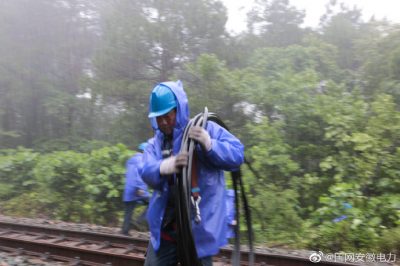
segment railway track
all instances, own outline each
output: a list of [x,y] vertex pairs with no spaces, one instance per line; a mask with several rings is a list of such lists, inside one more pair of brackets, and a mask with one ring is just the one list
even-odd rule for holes
[[[120,235],[64,229],[46,226],[22,224],[17,223],[0,221],[0,251],[12,252],[18,254],[24,254],[36,256],[46,259],[69,262],[72,265],[107,265],[122,266],[129,265],[131,266],[144,264],[144,256],[148,243],[148,238],[144,235],[141,237],[128,237]],[[255,256],[256,265],[298,266],[309,265],[315,265],[315,263],[310,262],[309,258],[298,254],[280,254],[276,252],[261,250],[256,249]],[[214,256],[214,265],[229,265],[230,259],[232,255],[232,249],[228,248],[223,248],[218,256]],[[321,260],[317,265],[358,265],[356,264],[325,261]],[[241,265],[247,265],[248,257],[248,251],[241,251]]]

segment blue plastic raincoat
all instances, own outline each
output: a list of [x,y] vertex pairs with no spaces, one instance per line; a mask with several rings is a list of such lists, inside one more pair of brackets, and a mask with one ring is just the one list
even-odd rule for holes
[[[198,185],[200,189],[201,202],[200,203],[201,221],[198,225],[192,220],[192,227],[197,253],[199,258],[215,255],[219,252],[219,248],[227,243],[226,235],[228,222],[227,220],[225,199],[226,201],[224,170],[228,171],[237,170],[244,160],[244,147],[237,138],[214,122],[208,121],[206,128],[211,137],[212,147],[210,151],[204,152],[198,144],[195,151],[198,159],[197,169],[198,173]],[[162,158],[161,149],[164,136],[162,132],[158,129],[155,117],[150,119],[155,132],[154,142],[149,144],[146,149],[144,155],[145,156],[142,177],[145,182],[154,189],[147,214],[151,235],[151,240],[154,250],[158,250],[160,245],[161,226],[167,202],[169,186],[165,177],[161,176],[159,171]],[[189,110],[187,97],[180,81],[176,82],[165,82],[160,84],[170,87],[177,99],[177,106],[176,123],[173,134],[173,155],[179,154],[183,132],[185,127],[189,120]]]
[[[130,158],[126,163],[126,174],[125,187],[123,195],[123,202],[133,201],[137,201],[149,197],[148,188],[145,182],[142,181],[141,175],[142,171],[143,163],[142,159],[143,155],[142,153],[138,153]],[[138,188],[145,192],[141,197],[137,193]]]

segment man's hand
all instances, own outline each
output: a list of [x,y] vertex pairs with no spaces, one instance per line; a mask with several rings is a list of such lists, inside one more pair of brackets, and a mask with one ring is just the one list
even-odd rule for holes
[[188,156],[187,152],[182,152],[176,156],[172,156],[163,160],[160,165],[160,174],[163,175],[168,175],[180,172],[183,167],[187,166],[188,162]]
[[189,129],[189,137],[199,142],[202,146],[205,151],[209,151],[210,150],[212,145],[210,136],[208,132],[203,128],[199,126],[194,126]]
[[175,166],[180,172],[180,169],[188,165],[188,153],[186,152],[182,152],[176,156],[175,162]]

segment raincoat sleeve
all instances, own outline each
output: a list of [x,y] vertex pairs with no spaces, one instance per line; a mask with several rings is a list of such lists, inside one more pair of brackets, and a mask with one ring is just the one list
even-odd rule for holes
[[127,160],[126,165],[125,182],[125,186],[123,196],[123,201],[130,201],[134,200],[135,180],[135,174],[137,170],[137,166],[138,162],[137,155],[134,156]]
[[210,120],[207,124],[207,130],[210,135],[211,139],[212,146],[210,150],[206,152],[205,156],[208,162],[213,165],[217,168],[227,171],[232,171],[237,170],[244,161],[244,147],[240,141],[236,137],[226,130]]
[[[140,167],[138,167],[136,168],[133,176],[134,176],[134,180],[133,184],[134,188],[134,198],[137,199],[142,199],[147,198],[149,197],[148,188],[146,184],[142,179],[141,174],[142,176],[142,171],[143,165],[141,162]],[[141,191],[140,193],[139,195],[139,191]]]
[[124,192],[124,201],[131,201],[136,200],[135,192],[136,190],[136,181],[138,174],[138,156],[136,155],[129,160],[127,164],[126,171],[125,191]]
[[149,143],[144,153],[143,158],[144,164],[142,170],[142,178],[144,182],[152,188],[154,189],[161,190],[162,182],[162,177],[160,174],[160,165],[162,161],[162,159],[157,159],[154,143]]

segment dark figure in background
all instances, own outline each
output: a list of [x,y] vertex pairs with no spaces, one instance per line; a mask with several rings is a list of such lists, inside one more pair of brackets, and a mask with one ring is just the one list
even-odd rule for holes
[[235,197],[234,190],[232,189],[227,189],[226,192],[226,196],[227,198],[226,203],[227,223],[228,223],[227,238],[235,238],[235,227],[237,224],[236,217],[235,219],[236,214],[235,207]]
[[122,227],[121,233],[124,235],[129,236],[129,232],[131,225],[131,221],[133,212],[137,204],[142,204],[146,205],[146,208],[136,221],[133,221],[133,224],[137,226],[141,224],[145,223],[145,217],[149,200],[149,194],[147,185],[143,181],[141,177],[142,170],[143,164],[143,156],[142,152],[146,149],[147,143],[143,143],[138,146],[139,152],[129,159],[126,164],[126,174],[125,187],[123,197],[125,208],[124,221]]
[[[180,172],[183,166],[188,165],[188,153],[180,151],[184,129],[189,121],[189,109],[187,97],[180,82],[162,82],[154,88],[150,97],[150,112],[149,116],[152,127],[155,131],[154,142],[150,143],[144,153],[144,163],[142,175],[143,180],[154,190],[150,203],[147,215],[151,236],[146,258],[145,266],[152,266],[177,265],[179,260],[177,247],[174,193],[176,181],[176,173]],[[199,193],[201,197],[199,204],[201,222],[192,221],[192,229],[197,255],[203,265],[212,265],[212,256],[219,252],[219,248],[227,244],[228,217],[225,203],[227,199],[224,172],[238,169],[244,160],[244,147],[236,137],[212,121],[208,121],[205,129],[194,125],[189,131],[189,137],[197,141],[195,150],[198,181],[198,187],[192,189]]]

